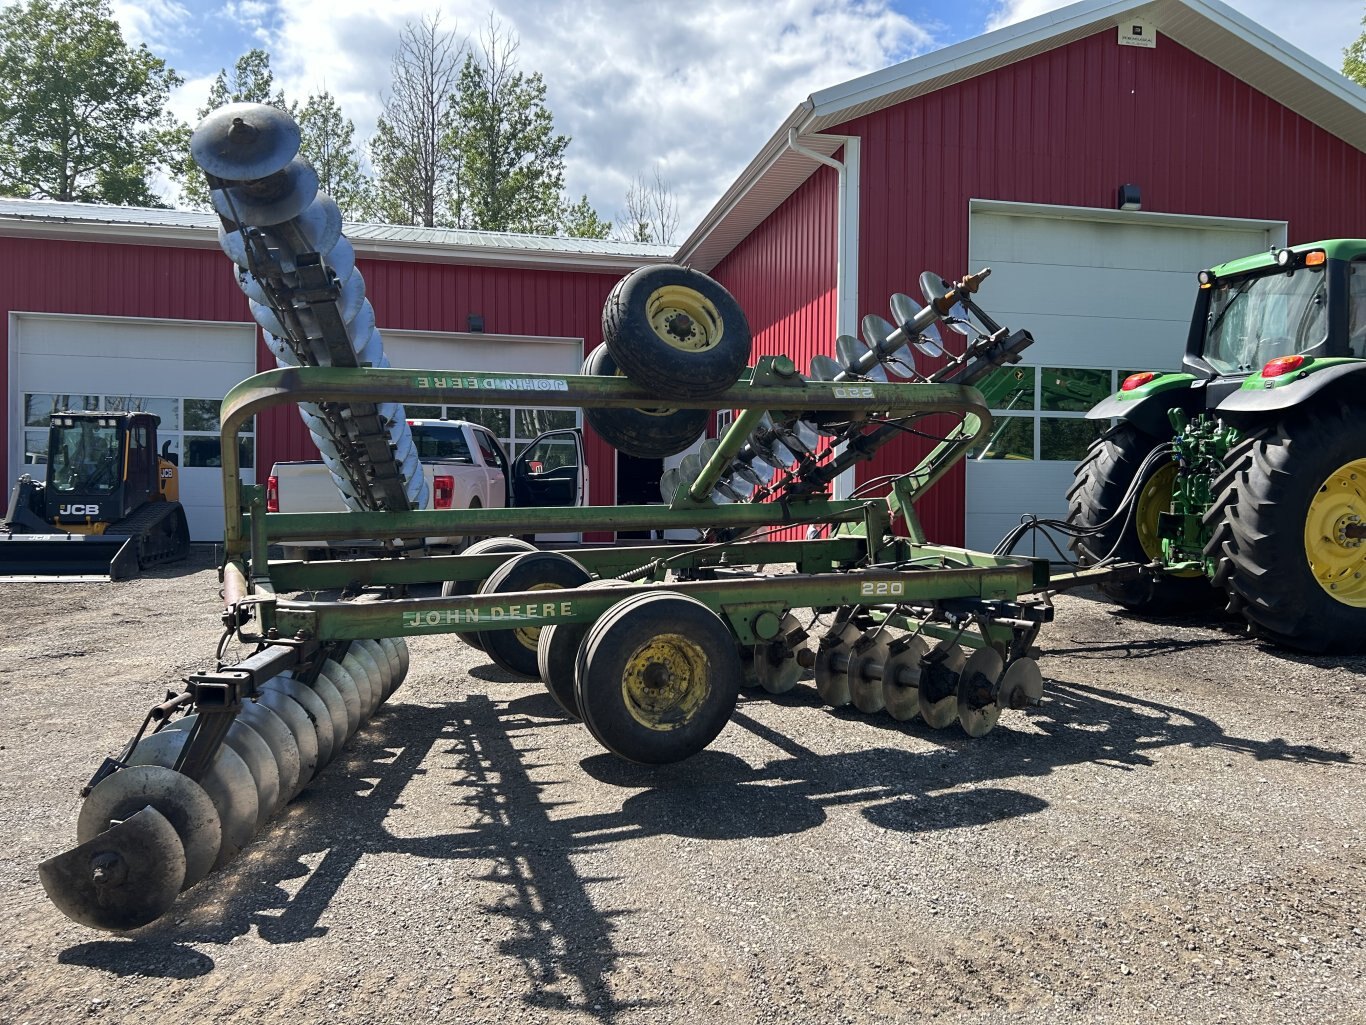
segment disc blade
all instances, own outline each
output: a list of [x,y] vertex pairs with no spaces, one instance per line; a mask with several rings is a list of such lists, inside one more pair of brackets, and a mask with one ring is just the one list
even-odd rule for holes
[[388,659],[376,640],[365,638],[354,643],[368,653],[374,665],[372,683],[375,687],[376,691],[374,712],[378,710],[390,689],[390,668]]
[[942,357],[945,353],[941,336],[936,324],[931,323],[912,343],[916,349],[928,357],[935,358]]
[[292,734],[283,720],[269,708],[256,702],[244,702],[238,714],[238,718],[257,732],[267,744],[276,762],[280,781],[281,805],[285,804],[300,790],[300,752]]
[[48,897],[67,917],[87,927],[118,932],[134,929],[152,922],[169,910],[182,887],[186,870],[185,855],[174,826],[154,808],[148,806],[73,849],[40,863],[39,878]]
[[784,640],[757,643],[753,650],[753,661],[758,683],[767,693],[780,694],[790,691],[799,681],[803,671],[795,656],[795,652]]
[[660,484],[661,498],[665,503],[671,503],[680,483],[680,476],[678,468],[668,468],[662,472]]
[[683,458],[679,468],[680,481],[689,485],[697,479],[701,472],[702,464],[701,456],[696,453],[691,453]]
[[884,706],[889,715],[897,721],[909,721],[919,714],[918,684],[921,670],[921,662],[929,648],[923,638],[913,637],[908,640],[895,643],[887,661],[884,665],[882,683]]
[[202,787],[182,774],[161,766],[137,765],[120,770],[102,780],[83,801],[77,823],[78,843],[87,843],[119,822],[129,819],[146,806],[152,806],[169,821],[179,838],[185,863],[182,889],[187,889],[209,873],[217,857],[221,841],[221,824],[214,804]]
[[[249,299],[264,306],[269,306],[270,299],[260,281],[246,271],[239,268],[236,275],[240,289]],[[240,240],[240,236],[236,236]]]
[[[225,744],[220,746],[210,765],[198,782],[211,799],[217,811],[222,829],[221,843],[214,864],[215,869],[223,867],[250,841],[255,832],[258,813],[258,801],[255,783],[246,764],[231,748]],[[128,759],[130,765],[147,764],[172,768],[190,734],[175,730],[164,730],[141,739]]]
[[355,270],[355,257],[354,248],[346,236],[342,235],[329,253],[324,254],[324,261],[336,276],[338,280],[344,281]]
[[246,242],[240,231],[220,226],[218,233],[218,240],[220,247],[239,269],[246,271],[250,270]]
[[836,341],[836,360],[845,369],[846,373],[855,376],[862,376],[864,370],[859,364],[870,351],[868,346],[860,339],[851,335],[840,335]]
[[1043,691],[1043,680],[1037,663],[1033,658],[1021,657],[1010,664],[1001,681],[999,690],[998,701],[1002,708],[1021,709],[1029,705],[1036,705],[1040,703]]
[[337,203],[330,195],[319,192],[312,203],[298,215],[298,225],[301,232],[310,243],[315,252],[324,253],[332,249],[340,236],[342,225],[342,215]]
[[898,327],[902,327],[914,321],[921,311],[921,307],[910,296],[900,293],[891,295],[890,305],[893,318]]
[[332,681],[342,695],[345,703],[348,722],[347,731],[348,738],[356,732],[361,720],[361,699],[358,686],[345,666],[333,658],[324,665],[323,671]]
[[863,318],[862,325],[863,340],[879,357],[884,356],[893,350],[894,346],[889,341],[890,335],[896,330],[894,326],[876,314],[868,314]]
[[406,640],[402,638],[387,638],[394,648],[398,661],[398,669],[393,686],[394,691],[404,682],[409,671],[410,663],[410,653]]
[[944,297],[948,293],[950,286],[938,273],[927,270],[920,275],[919,282],[921,293],[927,305],[931,305],[934,301]]
[[834,707],[841,707],[851,702],[848,680],[848,658],[853,645],[861,635],[861,631],[853,622],[846,620],[823,639],[817,651],[813,671],[817,691],[824,702]]
[[325,674],[320,673],[315,679],[311,686],[325,704],[332,724],[332,757],[335,758],[345,743],[347,736],[348,719],[345,702],[335,684]]
[[713,438],[707,438],[702,443],[700,450],[700,460],[703,465],[709,463],[712,457],[721,445],[719,439]]
[[281,170],[293,160],[300,150],[301,133],[297,124],[285,111],[271,105],[256,103],[233,103],[218,108],[202,119],[191,135],[189,147],[195,162],[210,175],[233,181],[244,181],[264,178]]
[[922,717],[929,726],[938,729],[944,728],[957,719],[957,695],[959,672],[966,661],[966,655],[958,645],[943,640],[923,659],[918,688],[919,710]]
[[874,714],[883,710],[885,703],[882,684],[882,673],[890,657],[890,635],[884,630],[860,639],[851,652],[848,673],[851,701],[858,710],[865,714]]
[[317,756],[315,772],[330,760],[332,755],[333,733],[331,717],[324,702],[315,692],[286,672],[267,681],[262,692],[278,691],[293,700],[303,711],[312,730]]
[[340,296],[337,302],[339,314],[344,323],[349,322],[354,319],[359,312],[365,297],[365,283],[361,273],[358,269],[354,269],[346,278],[341,280]]
[[980,648],[969,656],[960,672],[957,693],[957,710],[960,723],[967,734],[973,738],[983,736],[995,726],[1002,710],[997,702],[997,684],[1003,672],[1005,662],[994,648]]
[[366,710],[366,717],[372,716],[384,694],[385,682],[373,655],[364,645],[363,641],[352,642],[347,658],[354,660],[366,677],[370,686],[370,704]]
[[315,776],[319,766],[317,733],[312,721],[299,704],[280,690],[271,688],[268,683],[259,693],[257,703],[266,706],[283,720],[298,747],[300,757],[298,789],[302,789]]
[[833,359],[824,355],[817,355],[812,357],[810,365],[809,377],[815,380],[826,382],[834,381],[845,369]]
[[[279,784],[279,771],[271,750],[262,737],[240,720],[234,719],[224,739],[224,743],[231,747],[246,764],[256,786],[258,799],[256,829],[261,829],[283,802]],[[192,728],[199,716],[191,714],[169,723],[165,729],[187,731]]]
[[295,218],[309,206],[317,195],[319,183],[317,173],[307,161],[297,156],[283,169],[268,177],[253,181],[250,185],[230,187],[224,190],[215,190],[211,196],[213,207],[220,216],[231,222],[254,226],[269,227]]

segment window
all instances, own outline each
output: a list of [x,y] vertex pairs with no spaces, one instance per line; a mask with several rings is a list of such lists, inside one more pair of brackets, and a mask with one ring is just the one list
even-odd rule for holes
[[1086,420],[1086,411],[1115,391],[1128,373],[1099,368],[1012,366],[999,368],[977,384],[993,413],[992,430],[969,451],[969,458],[976,460],[1046,460],[1074,463],[1084,456],[1089,445],[1110,425],[1108,421]]
[[490,431],[505,451],[509,459],[514,459],[536,436],[549,431],[574,428],[580,425],[580,412],[576,409],[535,409],[508,407],[420,406],[409,405],[405,407],[406,416],[413,419],[457,419],[481,425]]

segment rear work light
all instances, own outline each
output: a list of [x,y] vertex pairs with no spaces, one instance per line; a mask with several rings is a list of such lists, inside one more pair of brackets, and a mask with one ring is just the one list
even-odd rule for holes
[[267,480],[266,491],[266,511],[269,513],[279,513],[279,503],[278,477],[274,475],[270,475]]
[[1121,391],[1132,391],[1142,387],[1156,378],[1157,374],[1153,372],[1142,372],[1130,375],[1126,377],[1121,386]]
[[452,508],[454,493],[454,475],[433,475],[433,509],[448,509]]
[[1273,358],[1265,364],[1261,372],[1262,378],[1275,378],[1296,371],[1306,363],[1306,356],[1296,354]]

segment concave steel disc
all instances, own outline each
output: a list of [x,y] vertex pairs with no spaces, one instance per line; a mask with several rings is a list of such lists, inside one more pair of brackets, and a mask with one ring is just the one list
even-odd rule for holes
[[279,319],[275,311],[270,307],[250,300],[249,309],[253,318],[267,333],[279,338],[286,338],[289,333]]
[[959,673],[966,661],[966,655],[961,647],[947,641],[942,641],[923,659],[918,689],[920,715],[931,728],[942,729],[957,719],[957,696]]
[[[836,340],[837,361],[844,366],[850,376],[886,384],[887,378],[885,369],[877,359],[877,355],[868,344],[858,338],[848,335],[842,335]],[[863,359],[867,353],[874,353],[871,361]],[[866,368],[860,369],[866,363]]]
[[39,864],[39,879],[50,900],[70,919],[91,928],[117,932],[132,930],[156,920],[171,907],[185,880],[185,856],[177,832],[167,818],[150,805],[74,848]]
[[319,192],[311,203],[298,216],[297,220],[300,231],[311,244],[314,252],[324,253],[331,250],[341,235],[342,223],[341,212],[335,200],[328,194]]
[[401,638],[381,638],[380,642],[389,653],[393,666],[393,671],[386,699],[402,684],[407,672],[408,655],[406,642]]
[[690,486],[697,480],[701,473],[703,463],[700,455],[696,453],[690,453],[682,459],[679,469],[679,474],[681,482]]
[[[270,818],[284,803],[280,787],[279,770],[272,751],[263,738],[247,724],[235,718],[223,740],[245,761],[257,788],[258,802],[257,830],[263,828]],[[170,722],[165,729],[188,731],[198,719],[195,713]]]
[[342,235],[337,241],[329,253],[322,254],[327,267],[331,269],[338,279],[344,281],[355,270],[355,257],[354,248],[346,236]]
[[895,326],[875,314],[867,314],[863,319],[861,326],[863,339],[879,358],[889,354],[895,348],[889,340],[892,333],[896,330]]
[[361,639],[353,642],[352,649],[361,659],[370,677],[373,703],[370,710],[372,716],[381,705],[388,690],[388,660],[373,639]]
[[305,159],[297,157],[283,169],[267,177],[213,192],[211,198],[214,209],[222,217],[231,222],[261,227],[270,227],[295,218],[311,204],[317,195],[319,183],[317,173]]
[[342,660],[342,664],[346,669],[355,683],[361,700],[361,721],[365,722],[369,720],[378,697],[382,695],[382,690],[378,687],[356,644],[352,643]]
[[882,683],[884,706],[891,717],[898,721],[909,721],[919,714],[919,702],[918,687],[922,660],[929,648],[923,638],[915,637],[905,641],[896,642],[884,665]]
[[346,332],[354,350],[359,352],[368,344],[371,337],[375,333],[376,321],[372,304],[368,300],[363,300],[355,317],[345,325]]
[[812,357],[810,364],[809,377],[815,380],[826,382],[834,381],[845,370],[835,360],[828,356],[822,355],[817,355]]
[[851,620],[846,620],[837,626],[834,633],[837,642],[832,645],[824,638],[816,653],[813,673],[818,693],[825,703],[834,707],[842,707],[852,702],[849,689],[847,660],[853,645],[862,636],[862,631]]
[[[857,709],[865,714],[874,714],[884,709],[884,699],[881,672],[889,659],[891,637],[885,629],[859,639],[851,652],[848,673],[849,688],[852,702]],[[878,672],[876,678],[870,674],[874,671]]]
[[890,306],[893,318],[897,326],[907,330],[906,326],[915,320],[919,316],[921,308],[910,296],[900,293],[895,293],[890,298]]
[[351,273],[340,282],[340,294],[337,304],[339,314],[344,323],[352,321],[361,309],[361,305],[365,300],[365,284],[361,271],[353,269]]
[[973,738],[983,736],[993,728],[999,719],[1001,709],[996,700],[996,688],[1004,668],[1004,660],[994,648],[980,648],[970,655],[960,673],[957,694],[957,712],[960,723],[967,734]]
[[[285,723],[298,747],[300,756],[299,785],[300,791],[316,774],[319,766],[318,733],[312,720],[299,703],[279,689],[273,689],[268,682],[259,692],[257,703],[265,706],[276,713]],[[329,717],[328,727],[329,737],[331,729]]]
[[[222,868],[250,841],[255,832],[258,815],[258,801],[256,785],[249,769],[240,756],[227,745],[221,745],[204,775],[198,782],[214,803],[222,828],[221,844],[213,867]],[[129,757],[130,765],[147,764],[172,768],[188,737],[188,733],[177,730],[163,730],[140,740]]]
[[348,736],[348,718],[344,699],[336,685],[323,671],[313,681],[311,687],[323,701],[327,708],[332,726],[332,757],[335,758],[340,752]]
[[[928,305],[947,295],[951,287],[938,273],[927,271],[920,276],[920,286]],[[954,305],[946,316],[954,320],[946,325],[959,334],[967,335],[970,331],[967,323],[968,311],[961,302]]]
[[284,694],[296,702],[303,710],[313,731],[317,754],[317,770],[328,762],[332,756],[333,734],[331,716],[323,700],[312,690],[286,672],[268,680],[262,689],[264,694],[274,691]]
[[284,111],[271,105],[256,103],[232,103],[214,110],[201,121],[192,134],[189,145],[191,155],[200,168],[216,177],[233,181],[248,181],[268,177],[286,167],[300,151],[301,133],[297,123]]
[[680,483],[680,474],[678,469],[670,467],[662,472],[660,484],[661,499],[666,503],[671,503]]
[[181,888],[187,889],[206,876],[213,866],[219,851],[222,829],[216,808],[205,790],[188,777],[169,768],[153,765],[137,765],[120,770],[102,780],[83,802],[77,822],[77,840],[84,845],[119,822],[126,820],[148,805],[155,808],[169,821],[179,838],[185,866]]
[[362,715],[362,699],[358,684],[347,666],[333,658],[328,660],[323,670],[338,688],[345,702],[348,720],[348,739],[359,727]]
[[1043,691],[1043,679],[1036,661],[1028,657],[1020,657],[1009,665],[1000,683],[998,701],[1002,708],[1021,709],[1029,705],[1039,705]]
[[[271,301],[260,281],[249,272],[239,267],[236,275],[239,286],[245,295],[254,302],[268,307]],[[235,236],[240,240],[240,236]]]
[[230,229],[220,226],[218,233],[218,240],[220,247],[238,268],[244,271],[250,271],[250,264],[248,259],[246,242],[241,232],[236,229]]
[[793,651],[784,640],[776,640],[757,643],[753,649],[753,662],[758,684],[769,694],[783,694],[794,688],[801,677],[803,670]]
[[276,762],[280,780],[281,802],[286,803],[301,789],[300,776],[300,753],[297,743],[285,722],[269,708],[257,702],[245,701],[238,713],[238,719],[258,733],[269,747]]

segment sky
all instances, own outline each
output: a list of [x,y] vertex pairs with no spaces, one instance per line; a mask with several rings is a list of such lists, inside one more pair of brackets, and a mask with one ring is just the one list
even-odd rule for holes
[[[192,125],[216,73],[254,46],[269,51],[277,83],[291,100],[329,89],[356,126],[359,141],[368,137],[384,102],[391,60],[405,24],[439,11],[443,25],[476,43],[491,14],[519,34],[521,68],[542,73],[558,131],[572,137],[566,155],[566,187],[574,197],[585,193],[602,216],[616,221],[633,178],[660,172],[680,207],[680,242],[799,103],[815,91],[1067,4],[1067,0],[578,0],[211,0],[110,0],[128,41],[145,43],[187,81],[171,96],[172,111]],[[1366,0],[1226,0],[1229,5],[1336,71],[1344,48],[1360,34]]]

